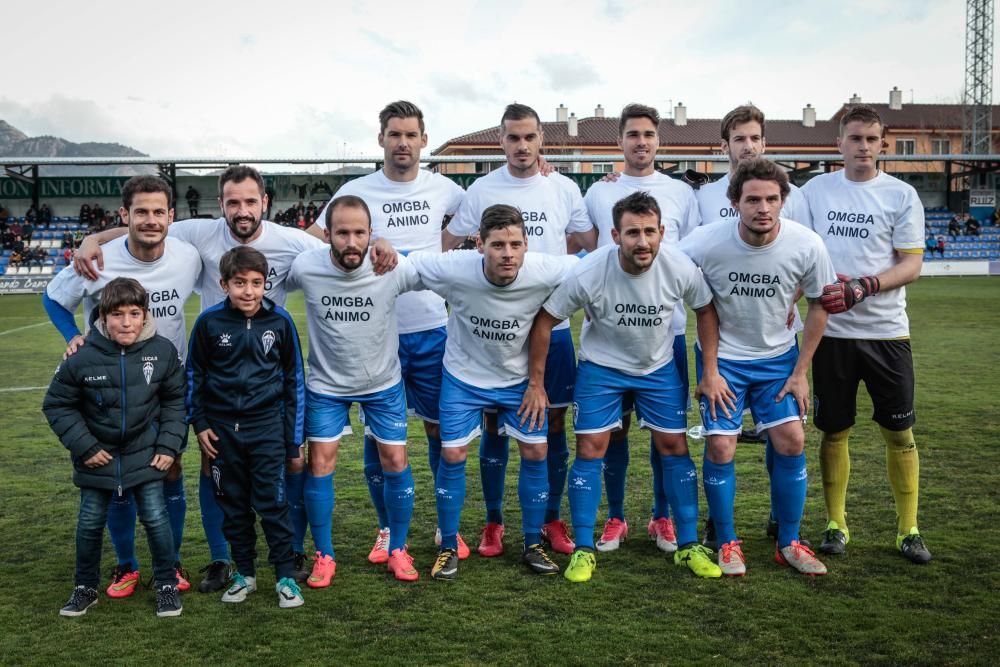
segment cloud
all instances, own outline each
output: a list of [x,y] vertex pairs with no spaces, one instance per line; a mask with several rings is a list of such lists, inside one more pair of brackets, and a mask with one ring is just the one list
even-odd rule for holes
[[362,29],[361,32],[366,37],[374,44],[399,56],[409,56],[413,54],[410,51],[401,47],[386,37],[368,29]]
[[457,101],[479,104],[497,102],[498,98],[491,89],[483,87],[468,79],[450,74],[431,74],[428,83],[432,92],[452,102]]
[[46,135],[56,136],[75,142],[98,141],[118,141],[119,137],[114,116],[93,100],[54,95],[46,100],[27,105],[5,97],[0,99],[0,116],[29,136]]
[[536,63],[540,69],[549,89],[555,92],[572,92],[601,82],[602,80],[597,70],[581,56],[568,54],[554,54],[547,56],[541,56],[536,59]]

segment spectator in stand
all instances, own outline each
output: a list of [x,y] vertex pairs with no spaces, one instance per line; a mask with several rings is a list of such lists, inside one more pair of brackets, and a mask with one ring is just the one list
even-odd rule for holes
[[65,265],[68,266],[72,263],[73,255],[73,247],[65,247],[63,251],[63,257]]
[[41,267],[48,256],[46,251],[39,243],[31,252],[29,259],[29,266],[36,266]]
[[18,233],[15,237],[12,247],[12,250],[19,253],[23,255],[25,251],[25,244],[21,236]]
[[9,230],[15,237],[19,237],[22,233],[22,229],[20,224],[14,219],[9,226]]
[[62,241],[61,248],[67,248],[71,250],[76,247],[74,239],[73,233],[69,231],[66,231],[63,236]]
[[961,234],[962,218],[959,214],[956,213],[949,222],[948,227],[948,235],[954,238]]
[[194,186],[190,184],[185,194],[185,198],[189,208],[189,217],[194,218],[198,216],[198,211],[200,199],[200,194],[198,190],[193,187]]
[[970,215],[966,214],[965,227],[965,234],[972,236],[979,236],[980,232],[980,224],[978,220]]
[[306,208],[306,216],[307,220],[315,220],[317,212],[317,209],[314,202],[311,200]]
[[943,260],[945,249],[945,241],[944,237],[939,235],[937,238],[936,248],[940,255]]
[[937,241],[933,235],[927,235],[925,241],[925,257],[932,257],[934,252],[937,248]]
[[36,223],[38,214],[33,204],[30,205],[25,214],[26,223]]
[[42,204],[40,209],[39,214],[38,222],[42,224],[47,224],[51,223],[52,219],[52,213],[51,209],[48,204]]
[[95,203],[92,207],[91,212],[91,217],[96,220],[100,220],[104,218],[105,214],[105,210],[103,208],[99,203]]
[[[996,207],[991,216],[991,221],[993,226],[1000,226],[1000,207]],[[2,217],[3,215],[2,210],[0,210],[0,221],[2,221]]]
[[85,234],[83,230],[78,228],[74,233],[73,239],[74,247],[79,247],[84,238]]
[[12,249],[15,237],[13,233],[8,229],[2,233],[2,237],[0,237],[0,242],[2,242],[2,247],[4,250],[8,250]]
[[91,209],[88,204],[83,204],[80,209],[79,216],[79,223],[85,226],[89,226],[92,224]]
[[10,217],[10,214],[7,208],[0,204],[0,233],[5,232],[7,227],[8,221]]
[[30,244],[34,231],[34,225],[31,218],[27,218],[21,229],[21,235],[26,244]]
[[265,193],[267,196],[267,201],[268,203],[264,218],[270,220],[271,218],[271,214],[272,206],[275,205],[276,199],[276,193],[272,185],[268,184],[265,189]]
[[23,262],[23,256],[20,250],[14,250],[10,256],[9,265],[12,268],[20,268]]

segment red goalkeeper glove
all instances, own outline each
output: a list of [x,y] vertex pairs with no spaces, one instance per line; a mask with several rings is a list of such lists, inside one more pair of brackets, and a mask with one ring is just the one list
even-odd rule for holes
[[821,302],[824,309],[831,314],[845,312],[868,297],[880,291],[880,282],[876,276],[868,276],[851,279],[838,273],[838,282],[824,287]]

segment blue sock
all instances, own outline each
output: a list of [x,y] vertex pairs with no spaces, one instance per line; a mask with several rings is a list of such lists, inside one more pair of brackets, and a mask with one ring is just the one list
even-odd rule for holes
[[180,554],[183,537],[187,505],[183,474],[176,480],[164,480],[163,487],[165,501],[175,548],[174,562],[181,562]]
[[335,505],[334,486],[334,473],[324,476],[316,477],[310,473],[306,473],[303,492],[304,502],[308,519],[316,550],[323,555],[329,555],[335,558],[332,542],[332,513]]
[[286,494],[293,531],[293,552],[301,554],[305,553],[304,540],[308,521],[305,508],[303,493],[305,477],[305,472],[291,473],[285,472],[285,484]]
[[229,546],[222,529],[224,515],[216,500],[214,483],[211,477],[201,474],[199,478],[199,500],[202,523],[212,561],[230,561],[230,555]]
[[465,471],[466,461],[451,463],[442,458],[439,464],[436,482],[436,504],[438,516],[438,522],[442,535],[441,548],[457,549],[457,541],[461,512],[466,494],[466,476]]
[[594,529],[597,511],[601,497],[602,458],[588,459],[582,459],[578,454],[573,462],[571,472],[574,483],[569,486],[568,494],[576,546],[594,550]]
[[610,441],[604,459],[604,483],[607,497],[609,518],[616,518],[624,521],[624,503],[627,469],[629,461],[629,441],[627,435],[623,439]]
[[376,511],[379,528],[385,528],[388,524],[388,517],[385,504],[385,477],[380,460],[376,440],[367,434],[364,438],[363,460],[364,464],[364,473],[371,501]]
[[428,446],[428,461],[430,470],[432,475],[432,479],[436,480],[437,472],[441,456],[442,443],[440,438],[438,437],[427,436]]
[[652,471],[653,491],[653,498],[652,515],[654,519],[666,518],[670,517],[668,496],[665,490],[663,471],[659,454],[652,442],[652,436],[650,442],[650,463]]
[[[769,436],[765,432],[765,462],[766,470],[768,474],[769,480],[773,480],[774,458],[774,450]],[[770,519],[775,520],[777,519],[777,513],[773,493],[771,495]]]
[[698,498],[697,471],[691,458],[688,454],[683,456],[660,455],[663,474],[665,492],[668,496],[674,520],[679,547],[697,542]]
[[808,477],[804,452],[796,456],[787,456],[774,452],[774,469],[772,474],[771,493],[772,503],[776,509],[779,526],[778,547],[786,547],[793,541],[799,539],[800,524],[806,497]]
[[107,523],[109,534],[120,565],[130,564],[133,570],[139,570],[139,565],[135,551],[135,528],[137,516],[137,510],[131,491],[126,491],[123,496],[113,495],[108,508]]
[[389,554],[395,550],[404,548],[407,542],[409,529],[414,507],[414,481],[411,468],[408,464],[402,472],[385,472],[384,496],[384,502],[388,518],[388,526],[390,530]]
[[546,460],[535,461],[522,458],[518,484],[518,492],[522,514],[522,526],[524,534],[524,545],[528,546],[541,543],[541,528],[545,514],[549,480]]
[[715,528],[718,544],[726,544],[737,539],[734,526],[734,507],[736,491],[735,465],[734,460],[724,464],[713,463],[706,455],[703,461],[703,484],[706,498]]
[[546,459],[549,491],[549,495],[544,519],[546,523],[559,519],[562,498],[566,484],[569,454],[566,435],[565,431],[547,434],[548,450]]
[[484,430],[481,437],[480,446],[480,467],[483,495],[487,511],[486,522],[503,524],[503,505],[506,469],[509,455],[509,437],[489,433]]

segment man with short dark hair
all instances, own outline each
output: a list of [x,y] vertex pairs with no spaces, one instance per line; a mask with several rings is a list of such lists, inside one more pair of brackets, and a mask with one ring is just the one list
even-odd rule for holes
[[[544,177],[539,170],[539,158],[544,141],[543,129],[537,113],[531,107],[515,103],[507,106],[501,119],[501,146],[507,158],[506,164],[475,181],[469,188],[460,210],[443,233],[443,247],[452,249],[476,232],[486,208],[496,204],[510,204],[520,210],[533,251],[562,256],[572,249],[593,247],[597,232],[590,220],[578,186],[557,172]],[[560,508],[566,481],[568,450],[565,428],[565,412],[571,401],[576,368],[572,337],[568,322],[559,327],[550,347],[550,365],[547,371],[548,397],[551,402],[548,425],[548,467],[549,493],[543,535],[558,553],[571,553],[574,545],[560,516]],[[499,435],[492,413],[487,413],[485,434],[481,440],[480,464],[487,515],[478,550],[484,558],[503,554],[503,502],[509,441]]]
[[917,526],[919,483],[919,459],[912,429],[916,420],[914,408],[914,376],[904,287],[918,278],[922,267],[924,210],[914,188],[878,169],[877,159],[884,146],[885,125],[874,108],[860,104],[848,110],[839,121],[838,148],[844,159],[844,169],[812,178],[802,190],[809,205],[812,229],[824,240],[839,279],[824,289],[823,305],[831,315],[812,364],[816,399],[815,424],[822,432],[820,459],[828,521],[820,551],[829,554],[843,554],[850,537],[846,523],[846,495],[850,466],[848,438],[856,416],[856,391],[862,380],[872,398],[873,415],[885,442],[888,477],[895,501],[897,520],[896,548],[910,561],[921,565],[932,559]]

